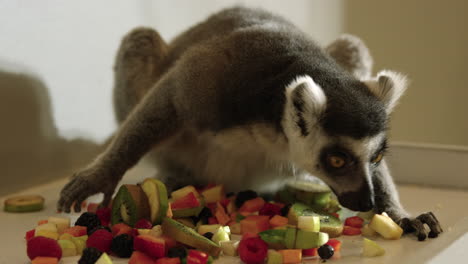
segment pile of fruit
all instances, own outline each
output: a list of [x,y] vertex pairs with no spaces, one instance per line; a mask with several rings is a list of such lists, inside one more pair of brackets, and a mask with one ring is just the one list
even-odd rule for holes
[[[173,192],[169,196],[163,183],[154,179],[147,179],[137,185],[122,185],[115,196],[110,207],[100,207],[96,204],[89,204],[86,212],[82,214],[71,227],[70,218],[58,217],[50,217],[39,222],[36,228],[26,233],[27,253],[33,264],[56,264],[63,257],[80,255],[79,264],[95,263],[102,264],[112,263],[110,255],[128,259],[129,264],[204,264],[211,263],[220,256],[237,256],[245,263],[279,263],[301,263],[304,258],[330,258],[341,249],[341,242],[334,238],[344,235],[357,235],[374,236],[378,234],[387,239],[399,239],[402,234],[402,229],[386,215],[370,214],[361,216],[372,220],[366,225],[364,219],[358,216],[347,218],[342,224],[337,213],[340,207],[337,201],[331,198],[331,191],[324,186],[305,182],[291,182],[277,194],[274,200],[259,196],[253,191],[226,194],[222,185],[211,185],[198,189],[193,186],[187,186]],[[369,257],[383,255],[385,251],[372,240],[364,239],[363,256]]]

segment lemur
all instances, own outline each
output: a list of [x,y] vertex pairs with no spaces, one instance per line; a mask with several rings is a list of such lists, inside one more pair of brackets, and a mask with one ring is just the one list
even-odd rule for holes
[[92,194],[104,193],[103,205],[109,204],[114,190],[126,171],[137,163],[144,155],[154,161],[158,169],[158,177],[167,183],[169,189],[191,184],[223,183],[229,191],[252,189],[262,192],[271,192],[280,187],[286,180],[303,175],[313,175],[324,181],[336,195],[341,205],[356,211],[385,212],[407,232],[415,232],[419,240],[424,240],[428,234],[424,224],[430,228],[429,237],[436,237],[442,230],[436,217],[431,212],[412,218],[403,208],[384,157],[387,146],[387,134],[389,117],[406,87],[406,77],[391,71],[380,71],[376,77],[371,77],[372,59],[365,44],[357,37],[344,35],[324,49],[291,23],[283,18],[263,10],[236,7],[220,11],[184,32],[167,44],[156,31],[150,28],[135,28],[124,37],[116,56],[114,98],[115,111],[120,126],[103,152],[85,168],[75,174],[62,190],[58,204],[58,210],[68,212],[72,206],[79,212],[81,202]]

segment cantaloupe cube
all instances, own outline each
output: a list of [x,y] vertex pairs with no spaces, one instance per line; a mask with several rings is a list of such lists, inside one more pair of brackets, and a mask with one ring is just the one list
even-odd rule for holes
[[286,264],[297,264],[302,262],[302,250],[300,249],[286,249],[284,250],[279,250],[279,253],[281,253],[283,258],[283,263]]

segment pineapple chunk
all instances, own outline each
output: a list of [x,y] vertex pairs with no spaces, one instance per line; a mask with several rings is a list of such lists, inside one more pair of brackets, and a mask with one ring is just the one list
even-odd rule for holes
[[398,239],[402,236],[403,232],[402,228],[397,224],[389,217],[383,215],[375,214],[369,224],[369,227],[376,231],[378,233],[383,237],[386,239]]

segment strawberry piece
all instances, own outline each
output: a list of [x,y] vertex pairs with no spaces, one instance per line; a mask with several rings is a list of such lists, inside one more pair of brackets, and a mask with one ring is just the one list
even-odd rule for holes
[[163,238],[151,236],[152,235],[140,235],[134,238],[134,250],[140,251],[146,254],[150,257],[155,258],[161,258],[165,256],[166,250],[165,240]]
[[349,226],[357,228],[362,228],[364,221],[363,219],[358,216],[354,216],[352,217],[348,217],[345,221],[344,225],[347,226]]
[[305,256],[318,256],[317,248],[312,248],[310,249],[303,249],[302,251],[302,255]]
[[86,246],[89,247],[93,247],[103,252],[109,253],[113,237],[111,233],[104,229],[99,229],[91,234],[89,237],[86,242]]
[[175,201],[171,203],[171,208],[174,209],[181,209],[192,208],[200,206],[200,202],[197,198],[193,192],[189,192],[188,194]]
[[135,228],[138,229],[150,229],[154,226],[152,224],[149,220],[142,218],[144,219],[141,219],[135,224]]
[[256,212],[263,208],[265,204],[265,202],[263,198],[259,197],[253,199],[245,201],[239,210],[241,212],[247,212],[251,213]]
[[107,207],[101,207],[96,210],[96,214],[100,220],[102,226],[109,226],[111,218],[111,209]]
[[271,217],[275,216],[276,215],[281,215],[281,207],[278,206],[278,205],[271,203],[265,203],[263,207],[259,210],[259,214],[262,215],[267,215]]
[[74,226],[69,228],[68,228],[63,231],[63,233],[67,233],[75,237],[79,237],[82,236],[87,235],[87,227],[83,226]]
[[345,235],[349,236],[360,235],[361,233],[361,229],[359,228],[348,226],[344,226],[344,228],[342,234]]
[[180,258],[176,257],[172,258],[166,257],[158,259],[157,259],[155,264],[179,264],[181,263]]
[[131,256],[129,260],[128,264],[155,264],[155,261],[150,257],[144,253],[139,251],[134,251]]
[[252,215],[248,216],[244,219],[240,221],[241,227],[241,232],[242,234],[246,233],[250,233],[257,234],[260,232],[267,230],[270,228],[269,220],[268,216],[255,215]]
[[325,243],[333,247],[335,252],[336,252],[340,251],[342,242],[336,239],[329,239],[327,243]]
[[60,246],[56,240],[49,238],[38,236],[39,237],[34,237],[27,241],[27,254],[31,261],[32,260],[39,256],[46,257],[53,257],[61,260],[62,254],[62,250]]
[[240,241],[238,248],[238,251],[240,259],[247,264],[252,264],[263,263],[267,257],[268,245],[262,239],[258,238],[248,238]]
[[35,233],[35,229],[34,229],[27,231],[25,235],[25,240],[27,241],[34,237]]
[[196,250],[189,250],[187,257],[187,264],[206,264],[208,261],[208,257],[210,256],[204,252]]
[[124,223],[117,223],[111,227],[112,233],[113,236],[117,236],[122,234],[126,234],[131,235],[133,234],[133,228],[128,225]]

